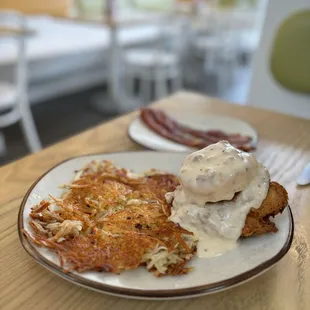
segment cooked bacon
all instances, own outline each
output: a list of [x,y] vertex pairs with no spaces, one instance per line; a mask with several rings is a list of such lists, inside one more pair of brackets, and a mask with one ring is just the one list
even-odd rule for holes
[[180,135],[179,132],[172,132],[168,130],[159,123],[156,120],[155,116],[150,109],[143,109],[140,114],[141,118],[146,125],[151,129],[162,136],[168,139],[176,142],[182,144],[192,147],[202,148],[205,145],[201,139],[193,138],[192,136]]
[[160,135],[168,139],[184,145],[196,148],[203,148],[209,145],[217,142],[221,140],[226,140],[236,147],[245,151],[249,151],[254,149],[254,147],[249,145],[252,140],[252,138],[248,136],[242,136],[239,134],[228,134],[218,130],[211,130],[205,131],[193,129],[181,124],[174,120],[161,110],[145,108],[140,111],[140,117],[146,126]]

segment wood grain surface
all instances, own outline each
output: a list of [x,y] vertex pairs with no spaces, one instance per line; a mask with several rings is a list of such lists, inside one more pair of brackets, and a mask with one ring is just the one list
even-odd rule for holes
[[310,122],[306,120],[248,107],[224,103],[218,100],[190,93],[182,92],[155,104],[168,111],[182,110],[204,114],[215,113],[238,117],[248,122],[257,129],[260,138],[256,155],[269,169],[272,179],[279,181],[287,188],[295,221],[295,237],[290,251],[276,266],[266,273],[247,283],[227,291],[208,296],[188,300],[168,301],[140,301],[114,297],[90,291],[72,284],[47,271],[26,254],[19,242],[17,231],[17,215],[22,198],[26,191],[39,176],[59,162],[73,156],[97,152],[110,152],[141,149],[141,147],[131,141],[127,134],[127,127],[137,113],[132,113],[108,122],[20,160],[0,168],[0,309],[111,309],[115,310],[126,309],[130,310],[155,309],[166,310],[174,309],[195,310],[199,309],[228,310],[236,309],[305,310],[310,309],[310,259],[309,255],[310,221],[310,187],[297,188],[295,179],[310,159]]
[[35,31],[30,29],[23,29],[11,27],[8,27],[0,26],[0,37],[3,36],[15,37],[16,36],[30,36],[35,34]]

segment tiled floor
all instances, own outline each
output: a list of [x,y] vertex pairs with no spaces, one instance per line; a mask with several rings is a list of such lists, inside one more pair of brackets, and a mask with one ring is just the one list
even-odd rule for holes
[[[96,113],[92,108],[90,104],[97,93],[104,89],[101,87],[77,94],[64,97],[37,104],[32,107],[34,117],[43,146],[47,146],[94,126],[111,118],[113,116]],[[247,67],[240,67],[235,76],[234,83],[227,87],[223,93],[218,93],[214,81],[210,78],[204,77],[199,89],[191,88],[191,89],[222,98],[232,102],[241,103],[245,103],[246,98],[249,85],[251,70]],[[8,152],[5,157],[0,158],[0,165],[4,164],[26,155],[28,152],[18,123],[3,130],[6,140]]]

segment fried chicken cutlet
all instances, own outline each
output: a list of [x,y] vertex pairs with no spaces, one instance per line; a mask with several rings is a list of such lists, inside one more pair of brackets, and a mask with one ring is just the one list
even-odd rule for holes
[[190,154],[183,160],[179,174],[180,184],[175,191],[167,194],[167,199],[171,204],[169,220],[194,233],[199,239],[197,246],[197,256],[201,258],[211,258],[222,254],[235,248],[240,237],[248,237],[269,232],[276,232],[277,228],[270,218],[281,212],[287,206],[288,198],[286,191],[282,186],[275,182],[270,182],[270,176],[266,167],[255,158],[254,154],[248,153],[236,148],[227,141],[220,141]]
[[288,204],[288,196],[287,192],[283,186],[276,182],[270,182],[269,190],[268,191],[267,196],[260,207],[256,209],[251,209],[246,218],[245,224],[242,230],[242,237],[249,237],[266,233],[271,232],[277,232],[278,230],[275,224],[271,220],[270,218],[275,216],[283,211]]
[[[259,208],[255,209],[251,209],[246,218],[245,224],[242,230],[242,233],[240,237],[249,237],[266,233],[273,232],[277,232],[278,230],[274,222],[271,221],[271,218],[283,212],[283,211],[288,204],[288,196],[287,192],[283,186],[276,182],[270,182],[270,184],[267,196]],[[169,216],[171,213],[171,203],[169,206]]]

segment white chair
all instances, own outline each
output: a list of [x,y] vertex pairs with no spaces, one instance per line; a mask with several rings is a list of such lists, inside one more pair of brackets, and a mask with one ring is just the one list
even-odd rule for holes
[[211,74],[216,77],[217,87],[217,91],[221,94],[227,86],[227,79],[232,79],[238,67],[238,57],[240,53],[240,31],[236,30],[234,24],[235,20],[234,11],[232,10],[226,11],[210,9],[205,16],[205,34],[199,35],[193,42],[193,47],[196,55],[204,60],[204,70],[207,74]]
[[[15,81],[11,82],[5,81],[0,81],[0,129],[11,125],[19,121],[21,122],[21,127],[28,147],[31,152],[35,152],[41,150],[41,145],[32,116],[28,100],[27,81],[26,42],[25,44],[26,36],[26,17],[14,11],[0,11],[0,28],[9,29],[16,29],[19,31],[13,32],[3,32],[2,36],[0,32],[0,49],[2,44],[10,44],[15,43],[17,48],[17,56],[16,71],[14,76]],[[0,154],[4,154],[6,150],[3,133],[0,133]]]
[[[160,31],[159,41],[157,46],[148,48],[140,48],[130,49],[123,52],[123,59],[125,68],[127,83],[127,90],[130,95],[134,95],[135,90],[134,83],[137,77],[140,81],[140,94],[143,99],[143,103],[148,103],[151,99],[151,86],[153,82],[155,86],[155,99],[157,100],[168,95],[169,91],[167,85],[169,80],[171,83],[171,93],[178,91],[182,86],[182,70],[181,66],[182,52],[182,36],[179,31],[181,31],[183,23],[177,21],[169,23],[165,20],[162,24]],[[164,46],[168,43],[170,47]]]
[[250,89],[247,101],[249,105],[257,106],[263,108],[301,117],[310,119],[310,94],[304,94],[288,90],[275,81],[270,70],[270,58],[275,37],[275,35],[282,21],[295,12],[306,9],[310,9],[310,4],[309,0],[297,0],[293,1],[289,0],[273,0],[268,2],[267,10],[260,41],[259,48],[254,56],[253,73]]

